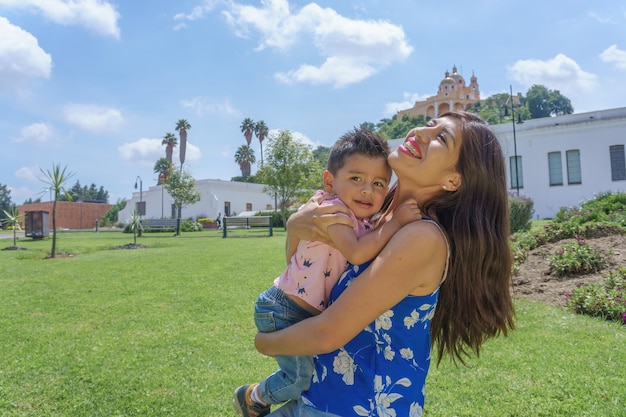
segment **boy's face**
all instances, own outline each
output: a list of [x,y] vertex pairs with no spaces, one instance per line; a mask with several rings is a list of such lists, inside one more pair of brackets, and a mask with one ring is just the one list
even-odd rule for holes
[[347,158],[345,163],[334,176],[327,169],[324,173],[324,181],[325,191],[336,194],[359,219],[368,218],[380,210],[387,193],[391,176],[391,171],[384,157],[377,157],[373,158],[362,154],[356,154]]

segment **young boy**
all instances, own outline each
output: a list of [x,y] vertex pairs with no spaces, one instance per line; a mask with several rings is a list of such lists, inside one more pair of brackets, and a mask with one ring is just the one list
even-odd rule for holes
[[[318,242],[300,241],[285,271],[274,281],[274,285],[260,295],[255,304],[255,324],[260,332],[273,332],[320,313],[327,307],[330,291],[349,263],[357,265],[372,259],[379,253],[396,231],[405,224],[421,218],[415,209],[409,206],[394,209],[394,218],[385,221],[371,233],[370,219],[380,211],[388,191],[392,172],[386,160],[389,153],[388,144],[373,132],[363,128],[352,130],[341,137],[332,147],[327,166],[323,176],[324,192],[332,195],[321,204],[345,205],[349,210],[354,227],[341,224],[331,225],[328,230],[334,247]],[[271,404],[279,404],[292,399],[300,398],[301,392],[308,390],[313,372],[313,358],[278,356],[276,360],[281,368],[260,383],[241,386],[234,391],[233,407],[244,417],[261,417],[269,414]]]

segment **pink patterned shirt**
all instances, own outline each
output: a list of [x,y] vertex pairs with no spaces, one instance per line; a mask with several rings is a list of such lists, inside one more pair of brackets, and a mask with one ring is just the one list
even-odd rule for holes
[[[340,251],[325,244],[314,241],[300,241],[296,251],[292,257],[285,271],[274,281],[274,285],[285,293],[299,297],[318,310],[323,311],[328,305],[331,290],[340,276],[346,269],[348,262]],[[354,229],[358,237],[373,229],[366,220],[358,220],[351,211],[349,216],[354,222]],[[341,200],[336,198],[323,201],[323,205],[345,205]]]

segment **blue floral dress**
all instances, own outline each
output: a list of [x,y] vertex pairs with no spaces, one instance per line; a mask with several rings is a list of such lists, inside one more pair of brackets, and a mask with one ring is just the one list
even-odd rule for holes
[[[426,379],[430,363],[431,349],[430,326],[435,310],[439,292],[439,286],[433,293],[423,296],[408,296],[369,325],[341,349],[315,357],[315,371],[310,389],[303,394],[303,403],[318,410],[346,417],[354,416],[391,417],[399,416],[420,417],[423,411]],[[350,284],[372,261],[358,266],[350,266],[335,286],[331,294],[331,302],[337,299]]]

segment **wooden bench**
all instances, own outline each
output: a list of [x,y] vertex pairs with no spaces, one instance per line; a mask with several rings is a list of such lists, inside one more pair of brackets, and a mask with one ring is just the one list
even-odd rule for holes
[[228,232],[238,229],[246,229],[267,228],[270,237],[273,236],[272,217],[268,216],[236,217],[224,217],[222,220],[223,238],[227,238]]
[[177,226],[178,219],[142,219],[141,221],[142,229],[147,232],[154,231],[175,231]]

